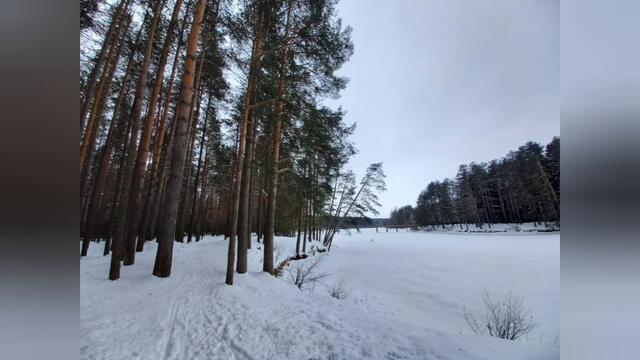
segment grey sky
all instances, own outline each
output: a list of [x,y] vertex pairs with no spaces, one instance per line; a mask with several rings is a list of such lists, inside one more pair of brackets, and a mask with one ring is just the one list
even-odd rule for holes
[[393,207],[415,203],[418,194],[429,181],[455,176],[458,166],[463,163],[486,161],[500,157],[528,140],[546,143],[559,132],[559,7],[556,1],[485,0],[393,1],[341,0],[337,10],[345,23],[353,27],[354,56],[339,72],[352,79],[338,102],[347,112],[347,121],[359,123],[353,139],[359,151],[348,166],[361,175],[369,163],[383,161],[389,190],[381,196],[381,216],[386,217]]

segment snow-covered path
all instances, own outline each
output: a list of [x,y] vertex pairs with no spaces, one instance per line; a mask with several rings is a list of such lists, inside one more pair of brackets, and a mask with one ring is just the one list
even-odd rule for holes
[[[340,300],[332,299],[322,287],[312,293],[299,290],[283,278],[278,279],[261,272],[261,252],[255,244],[250,253],[249,274],[236,275],[234,287],[223,284],[227,242],[219,237],[208,237],[198,243],[176,244],[171,278],[161,279],[151,276],[156,244],[149,242],[144,253],[138,253],[135,266],[123,268],[122,278],[114,282],[106,280],[110,260],[100,255],[100,248],[93,243],[89,256],[81,260],[81,353],[83,359],[357,359],[363,358],[380,359],[559,359],[558,346],[537,341],[513,342],[470,335],[459,335],[460,331],[451,331],[460,324],[444,325],[464,296],[477,298],[474,289],[484,286],[477,281],[456,279],[461,270],[455,269],[464,258],[467,266],[481,272],[492,269],[484,259],[503,245],[484,246],[490,238],[480,235],[462,241],[479,241],[479,244],[459,244],[456,235],[406,233],[401,237],[366,232],[352,236],[338,235],[330,255],[324,254],[323,270],[344,278],[354,290],[350,299]],[[501,253],[502,267],[511,264],[512,268],[500,268],[500,264],[495,264],[494,272],[511,272],[519,266],[519,256],[533,256],[521,273],[525,273],[535,266],[552,271],[558,259],[543,260],[547,250],[514,246]],[[538,292],[549,293],[547,306],[557,313],[555,284]],[[291,249],[294,239],[277,238],[279,251],[284,255]],[[532,279],[539,275],[531,274],[521,278],[521,289],[541,285]],[[433,273],[433,278],[425,277],[430,286],[425,290],[423,282],[416,282],[415,275],[424,276],[425,272]],[[418,236],[433,242],[432,246],[414,244]],[[545,235],[537,238],[556,243],[558,235]],[[512,281],[507,278],[496,278],[495,282]],[[471,286],[467,295],[461,289]],[[402,298],[406,299],[405,305],[397,301]],[[437,250],[442,254],[425,254]],[[403,311],[414,315],[403,316]],[[444,308],[445,314],[437,317]]]

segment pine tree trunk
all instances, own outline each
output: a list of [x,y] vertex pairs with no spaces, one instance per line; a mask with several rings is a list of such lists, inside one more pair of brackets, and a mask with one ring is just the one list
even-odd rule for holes
[[[199,207],[203,208],[206,213],[207,209],[207,189],[208,173],[209,163],[211,155],[209,149],[207,149],[203,168],[203,173],[201,185],[202,192],[199,200],[198,201]],[[196,237],[196,242],[200,240],[202,232],[201,216],[202,210],[198,209],[195,220],[195,224],[196,230],[195,229]],[[208,218],[205,213],[205,219],[209,219]]]
[[163,203],[167,180],[170,165],[172,160],[173,150],[173,146],[175,135],[177,122],[175,116],[174,117],[171,128],[168,135],[168,140],[166,143],[166,147],[164,151],[164,156],[161,161],[162,164],[158,178],[158,187],[153,200],[151,215],[151,219],[149,227],[152,232],[156,232],[156,239],[159,239],[160,235],[161,227],[156,228],[159,220],[163,218],[163,213],[161,210],[161,204]]
[[[116,119],[114,115],[109,127],[107,138],[102,150],[102,154],[94,187],[91,198],[86,198],[88,210],[83,233],[83,243],[81,256],[86,256],[90,240],[96,238],[95,230],[98,212],[104,188],[104,180],[109,167],[108,160],[110,156],[114,133],[116,126]],[[111,57],[105,71],[107,78],[102,80],[107,83],[101,83],[99,93],[100,100],[96,99],[97,110],[95,109],[96,113],[92,114],[93,120],[96,125],[100,123],[105,104],[111,85],[113,77],[123,46],[124,39],[128,25],[124,26],[122,39],[115,55]],[[122,96],[122,89],[127,87],[123,84],[114,113],[116,115]],[[87,179],[82,179],[83,197],[87,190],[83,188],[88,186]],[[96,130],[94,127],[92,143],[95,139]],[[88,163],[86,173],[88,173],[92,167]],[[90,144],[91,148],[87,148],[88,152],[92,150],[94,144]],[[127,79],[128,74],[125,74],[124,83]],[[130,68],[130,63],[127,69],[127,73]],[[92,162],[91,157],[87,162]]]
[[309,210],[309,201],[305,201],[304,204],[305,209],[304,226],[303,247],[301,252],[306,253],[306,250],[307,238],[311,236],[309,230],[310,226],[309,221],[310,218],[308,208]]
[[107,52],[105,68],[100,78],[96,95],[91,107],[87,127],[81,142],[80,149],[80,158],[81,188],[84,188],[85,180],[85,170],[90,162],[88,159],[93,153],[95,142],[100,125],[106,101],[110,92],[111,84],[113,76],[127,31],[128,26],[128,22],[119,27],[116,36],[122,35],[119,41],[111,46]]
[[[119,122],[120,109],[125,96],[128,82],[132,67],[134,51],[132,50],[128,60],[127,67],[124,74],[109,128],[106,142],[100,159],[99,172],[96,182],[93,198],[87,218],[87,231],[85,239],[87,249],[89,241],[97,237],[97,229],[99,217],[103,205],[103,200],[106,195],[104,190],[107,184],[108,172],[111,162],[111,155],[117,132],[121,125]],[[86,255],[85,243],[83,243],[83,256]],[[137,33],[139,37],[141,32]]]
[[[235,166],[235,178],[233,182],[233,186],[229,224],[229,245],[227,263],[226,284],[233,285],[233,277],[236,247],[236,240],[240,203],[240,196],[244,166],[246,146],[246,140],[249,124],[250,108],[252,104],[261,62],[262,33],[261,28],[266,15],[263,8],[261,10],[256,25],[256,29],[252,49],[252,53],[244,107],[242,123],[240,128],[238,148]],[[238,247],[242,249],[242,259],[238,258],[238,269],[246,269],[246,241],[241,244],[239,240]],[[246,240],[243,236],[242,240]]]
[[209,112],[211,108],[211,94],[209,94],[207,102],[208,106],[204,121],[202,134],[201,139],[195,178],[195,182],[191,206],[191,211],[189,223],[188,228],[188,242],[190,242],[194,232],[194,228],[197,208],[198,192],[198,186],[200,178],[200,174],[202,165],[202,160],[203,152],[205,145],[205,139],[207,128],[207,121],[209,116]]
[[[245,149],[245,158],[242,170],[243,174],[240,186],[239,221],[238,240],[238,252],[237,267],[236,271],[239,273],[247,273],[247,258],[250,239],[249,216],[250,178],[250,174],[251,170],[253,141],[255,141],[254,129],[255,130],[253,115],[249,114],[247,141]],[[258,81],[256,76],[255,82]]]
[[[111,167],[110,162],[116,134],[122,126],[120,118],[120,110],[125,99],[134,60],[135,51],[133,47],[131,48],[126,69],[122,79],[120,88],[114,108],[107,136],[100,161],[99,170],[97,177],[93,198],[87,219],[87,236],[91,239],[97,236],[96,229],[98,218],[102,211],[103,196],[102,195],[107,184],[107,170]],[[133,44],[137,45],[142,33],[143,27],[141,26]]]
[[118,216],[121,217],[115,232],[113,243],[123,243],[123,265],[132,265],[135,261],[135,242],[130,239],[127,235],[127,223],[132,221],[129,215],[131,186],[134,179],[133,173],[136,160],[136,146],[139,129],[140,115],[142,108],[147,81],[148,70],[151,60],[154,38],[164,1],[159,1],[156,6],[152,20],[146,44],[145,55],[140,72],[140,77],[137,85],[131,117],[132,127],[131,136],[127,152],[127,162],[125,166],[126,175],[125,185],[127,189],[123,192],[121,212]]
[[194,76],[197,44],[207,0],[198,0],[188,41],[187,54],[179,101],[176,113],[176,132],[174,142],[171,170],[165,196],[165,215],[162,226],[154,267],[153,274],[159,277],[168,277],[171,271],[173,242],[177,217],[178,199],[181,186],[186,152],[186,146],[188,127],[188,116],[192,105]]
[[[177,0],[172,15],[163,47],[159,63],[156,72],[156,76],[153,82],[151,95],[149,101],[147,112],[144,122],[135,165],[131,190],[126,239],[127,249],[127,254],[130,258],[132,264],[135,258],[135,251],[132,251],[136,243],[136,238],[139,238],[138,243],[135,250],[142,252],[145,240],[143,236],[139,236],[140,230],[139,224],[142,220],[143,190],[145,182],[145,174],[154,118],[162,84],[164,79],[164,72],[170,48],[173,43],[174,33],[178,17],[183,0]],[[144,84],[138,84],[146,86],[146,80]],[[155,32],[155,27],[151,30]]]
[[247,224],[246,235],[248,240],[247,244],[247,248],[251,250],[251,239],[252,229],[254,221],[255,215],[255,206],[254,202],[255,186],[255,160],[257,144],[257,121],[255,118],[253,122],[252,137],[251,142],[252,144],[250,158],[249,183],[248,204],[247,215],[248,219],[247,220],[248,226]]
[[264,225],[263,221],[264,217],[264,190],[262,186],[261,186],[259,190],[259,200],[258,213],[257,232],[257,243],[260,243],[262,239],[264,231]]
[[[156,229],[155,225],[159,210],[159,206],[161,195],[161,189],[164,185],[164,180],[165,170],[168,165],[167,158],[170,158],[174,128],[173,123],[168,133],[165,134],[165,129],[168,123],[168,117],[169,109],[173,101],[174,95],[175,79],[181,51],[183,44],[184,33],[189,16],[185,13],[179,33],[179,38],[174,58],[168,87],[159,126],[158,133],[154,147],[150,179],[151,179],[151,185],[147,200],[147,214],[143,222],[145,229],[145,239],[152,239],[156,234]],[[187,13],[191,7],[187,5]]]
[[100,73],[106,61],[106,54],[107,50],[112,44],[116,37],[115,33],[120,25],[123,14],[127,12],[131,0],[122,0],[118,5],[116,9],[104,42],[97,57],[96,62],[88,77],[85,93],[80,115],[80,125],[81,133],[84,125],[93,97],[97,84]]
[[[276,106],[275,123],[273,139],[272,173],[271,188],[268,201],[266,220],[266,228],[264,240],[264,246],[263,271],[273,274],[274,267],[273,258],[273,247],[275,224],[276,203],[278,186],[278,165],[280,157],[280,148],[282,125],[282,117],[284,109],[284,100],[285,80],[287,72],[288,48],[288,42],[285,42],[282,49],[282,55],[280,61],[281,68],[279,78],[279,83],[278,100]],[[289,1],[284,36],[285,40],[289,37],[293,4]]]
[[115,218],[115,224],[112,241],[111,262],[111,268],[109,272],[109,280],[117,280],[120,276],[120,262],[124,259],[124,265],[129,265],[133,264],[135,251],[135,244],[125,244],[127,215],[129,211],[129,195],[131,187],[131,179],[135,163],[136,147],[136,141],[138,136],[140,113],[144,96],[144,91],[147,80],[147,74],[151,60],[151,53],[153,49],[153,40],[160,15],[160,11],[162,7],[162,2],[158,2],[150,28],[150,32],[148,36],[144,59],[140,68],[140,75],[131,113],[131,131],[126,153],[122,156],[126,156],[125,164],[123,169],[124,173],[123,189],[120,197],[120,201]]
[[202,75],[202,71],[206,48],[208,41],[208,35],[203,44],[203,48],[201,52],[196,74],[195,79],[194,90],[195,90],[192,102],[192,107],[189,113],[188,119],[190,124],[187,137],[188,138],[187,157],[184,170],[184,188],[181,192],[179,209],[178,214],[175,237],[176,241],[183,242],[185,224],[188,214],[186,214],[190,197],[191,176],[193,157],[197,127],[199,121],[202,96],[202,90],[200,83]]
[[304,213],[304,208],[301,204],[300,208],[298,220],[297,229],[296,251],[296,256],[297,258],[300,254],[300,245],[301,239],[302,225]]
[[[95,198],[96,193],[95,180],[99,173],[98,161],[96,157],[100,152],[95,152],[95,142],[98,131],[98,127],[102,125],[104,112],[111,88],[112,81],[115,73],[122,46],[117,46],[116,54],[110,54],[108,63],[106,66],[104,76],[101,80],[98,94],[90,116],[93,127],[86,133],[91,133],[91,141],[85,149],[87,152],[87,157],[85,161],[84,168],[81,167],[81,204],[82,208],[81,219],[81,233],[83,237],[87,235],[88,220],[87,216],[90,211],[90,200]],[[92,182],[94,186],[92,190]]]

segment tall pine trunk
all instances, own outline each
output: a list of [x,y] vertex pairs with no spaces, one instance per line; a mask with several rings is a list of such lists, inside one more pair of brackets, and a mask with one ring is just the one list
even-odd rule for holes
[[119,279],[120,273],[120,264],[123,258],[125,259],[124,264],[129,265],[133,263],[132,257],[125,258],[127,247],[125,241],[126,224],[127,218],[132,175],[135,163],[136,145],[139,128],[139,121],[140,113],[144,96],[144,90],[146,85],[147,75],[152,53],[155,30],[159,19],[162,2],[158,2],[150,28],[150,32],[147,39],[144,59],[140,69],[140,75],[130,119],[131,125],[130,136],[125,155],[126,158],[124,166],[121,171],[124,171],[123,186],[117,211],[115,215],[115,222],[112,243],[112,254],[109,278],[111,280]]
[[273,252],[273,247],[275,224],[275,218],[276,204],[278,185],[278,165],[280,157],[280,148],[282,125],[282,119],[284,108],[284,101],[285,79],[287,74],[288,50],[288,39],[290,31],[293,6],[292,2],[289,2],[287,14],[286,26],[284,36],[285,42],[282,48],[281,62],[280,66],[278,100],[276,105],[275,124],[273,138],[272,175],[271,186],[267,208],[266,225],[266,230],[264,238],[264,250],[263,271],[273,274],[274,267]]
[[[240,196],[244,167],[246,147],[246,141],[250,112],[259,73],[262,42],[262,25],[266,15],[264,7],[262,6],[256,22],[256,29],[253,42],[251,59],[244,106],[242,122],[240,127],[238,148],[235,166],[235,177],[233,181],[232,192],[231,207],[228,230],[229,232],[229,245],[227,257],[227,265],[226,282],[229,286],[233,284],[236,240],[240,202]],[[246,269],[246,243],[240,244],[237,245],[241,248],[242,256],[238,258],[238,269]]]
[[191,176],[193,153],[198,122],[199,122],[202,94],[203,90],[200,85],[204,61],[208,39],[208,34],[203,43],[203,48],[200,55],[194,82],[194,93],[192,103],[192,107],[190,111],[188,119],[190,124],[187,137],[188,141],[187,154],[187,159],[185,164],[184,175],[185,181],[183,181],[184,189],[181,193],[177,221],[175,239],[180,242],[183,242],[185,222],[187,216],[186,211],[189,198],[189,190],[191,183]]
[[[150,175],[151,183],[146,202],[147,209],[145,218],[143,222],[145,230],[145,239],[152,239],[156,234],[156,230],[155,226],[160,202],[160,189],[165,185],[163,181],[167,162],[165,159],[170,157],[171,145],[174,132],[173,124],[168,133],[164,134],[168,121],[168,115],[171,104],[173,104],[175,79],[181,51],[183,45],[184,33],[189,16],[185,14],[179,34],[179,38],[174,57],[168,88],[166,94],[161,117],[154,148]],[[187,5],[187,12],[191,8]]]
[[240,192],[238,242],[238,250],[237,273],[247,273],[247,261],[250,238],[249,219],[250,173],[251,169],[253,141],[255,140],[253,121],[255,121],[251,115],[249,115],[247,140],[245,151],[245,159],[242,170],[243,174],[242,180],[240,186]]
[[198,198],[198,187],[199,183],[203,157],[203,153],[205,145],[205,140],[207,129],[207,124],[209,116],[209,112],[211,109],[211,94],[209,94],[207,105],[207,110],[205,115],[202,134],[201,138],[196,171],[195,179],[195,183],[193,191],[189,224],[187,229],[188,233],[188,238],[187,242],[191,242],[192,237],[194,232],[195,221],[197,208]]
[[[132,47],[128,60],[126,69],[123,77],[113,113],[105,145],[100,159],[99,172],[96,182],[93,198],[87,218],[87,232],[84,240],[86,243],[86,248],[83,241],[83,256],[86,255],[89,241],[97,237],[97,231],[99,215],[102,211],[105,188],[107,184],[108,170],[110,168],[112,152],[117,132],[122,125],[119,120],[120,112],[125,95],[132,67],[135,52]],[[136,45],[142,31],[139,31],[135,43]]]
[[131,0],[121,0],[115,11],[109,28],[105,37],[105,40],[97,56],[96,61],[88,77],[85,89],[84,99],[82,104],[80,116],[80,124],[81,132],[84,126],[88,112],[91,105],[99,76],[106,61],[106,54],[107,50],[113,43],[116,37],[115,33],[120,25],[123,15],[128,9]]
[[165,210],[163,222],[154,266],[153,275],[160,277],[168,277],[171,271],[173,243],[177,217],[178,201],[182,180],[186,151],[186,146],[188,127],[188,116],[192,105],[194,76],[197,44],[207,0],[198,0],[188,41],[186,60],[179,101],[176,113],[176,132],[174,142],[171,169],[165,196]]
[[151,95],[149,102],[137,155],[131,190],[126,239],[127,248],[127,252],[132,264],[135,258],[135,254],[132,250],[137,238],[139,238],[136,250],[142,252],[145,239],[143,236],[139,236],[140,230],[139,224],[142,220],[143,192],[145,181],[145,174],[154,118],[162,84],[164,79],[164,72],[169,52],[173,42],[174,34],[178,19],[179,12],[182,5],[183,0],[177,0],[173,11],[158,66],[156,72],[156,76],[153,82]]
[[113,236],[120,238],[116,241],[124,243],[123,252],[123,265],[132,265],[135,261],[135,241],[129,238],[127,231],[127,222],[130,223],[135,220],[130,218],[130,203],[131,185],[135,184],[137,180],[133,173],[136,162],[136,145],[139,129],[140,118],[147,82],[148,74],[148,70],[151,60],[155,35],[158,23],[161,16],[161,11],[166,0],[160,0],[156,5],[150,27],[145,50],[145,56],[141,70],[140,77],[137,85],[131,117],[132,127],[131,137],[127,153],[127,162],[125,169],[129,178],[125,184],[129,189],[121,201],[124,205],[122,207],[122,214],[118,214],[124,218],[119,224],[117,233]]

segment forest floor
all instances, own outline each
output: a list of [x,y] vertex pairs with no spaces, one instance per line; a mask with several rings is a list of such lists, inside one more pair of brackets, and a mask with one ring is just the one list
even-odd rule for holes
[[[508,234],[445,234],[418,232],[366,229],[336,235],[331,253],[319,253],[304,260],[292,261],[280,279],[261,272],[262,252],[254,237],[247,274],[236,274],[233,287],[224,284],[227,242],[220,237],[207,237],[197,243],[175,244],[171,278],[160,279],[151,275],[155,253],[155,242],[148,242],[144,253],[137,253],[135,266],[122,268],[122,279],[112,282],[107,279],[109,257],[101,257],[101,246],[92,242],[89,255],[81,259],[80,294],[81,355],[83,359],[151,359],[375,359],[544,360],[559,359],[559,234],[530,233]],[[483,314],[482,295],[485,288],[498,299],[509,290],[523,298],[539,326],[526,340],[510,341],[471,334],[461,316],[463,306],[477,316]],[[327,275],[312,287],[301,291],[291,283],[289,271],[320,258],[318,271]],[[281,259],[294,253],[295,238],[277,237],[275,254]],[[340,300],[330,297],[328,289],[341,278],[351,291],[348,298]]]

